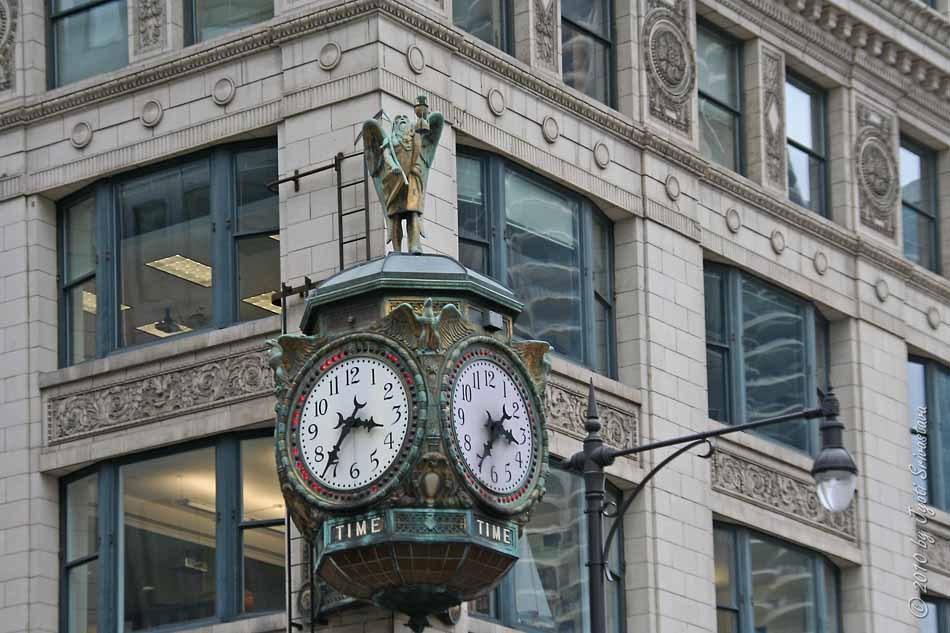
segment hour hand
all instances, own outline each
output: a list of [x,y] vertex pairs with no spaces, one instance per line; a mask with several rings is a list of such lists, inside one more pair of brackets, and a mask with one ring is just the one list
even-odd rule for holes
[[354,428],[363,428],[368,431],[378,427],[382,427],[383,425],[375,422],[374,418],[370,417],[369,419],[356,419],[354,423]]

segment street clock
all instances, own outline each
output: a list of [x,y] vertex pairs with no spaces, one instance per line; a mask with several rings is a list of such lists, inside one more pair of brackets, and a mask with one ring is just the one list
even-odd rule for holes
[[293,523],[314,548],[316,572],[325,584],[345,595],[410,615],[409,625],[419,632],[428,617],[493,590],[517,560],[522,529],[543,491],[548,461],[542,396],[548,369],[546,342],[512,340],[513,322],[522,308],[509,290],[444,256],[393,254],[337,274],[316,288],[308,297],[299,335],[285,335],[270,343],[277,399],[276,451],[278,475]]

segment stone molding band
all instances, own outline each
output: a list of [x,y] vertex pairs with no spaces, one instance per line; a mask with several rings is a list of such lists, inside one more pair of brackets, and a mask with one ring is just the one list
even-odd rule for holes
[[712,461],[711,473],[713,490],[754,504],[808,525],[824,530],[853,542],[857,542],[857,532],[854,502],[845,512],[835,514],[825,510],[818,500],[813,481],[793,476],[732,453],[720,447],[716,449]]
[[146,376],[49,398],[46,405],[47,440],[49,445],[100,434],[229,405],[257,398],[272,398],[274,386],[273,373],[267,364],[267,349],[256,349],[154,373]]

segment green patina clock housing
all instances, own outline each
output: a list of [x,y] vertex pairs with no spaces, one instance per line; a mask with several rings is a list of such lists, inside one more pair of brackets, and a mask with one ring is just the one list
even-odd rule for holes
[[[317,575],[342,594],[410,615],[410,626],[420,632],[427,617],[493,590],[517,560],[522,528],[543,492],[549,462],[542,397],[549,367],[546,342],[512,340],[513,323],[523,307],[507,288],[445,256],[393,254],[347,270],[326,280],[308,295],[299,335],[284,335],[270,342],[277,397],[276,455],[278,475],[289,512],[297,528],[315,547]],[[359,407],[379,406],[380,391],[367,390],[353,397],[353,413],[324,410],[307,397],[345,364],[370,364],[397,378],[406,397],[405,434],[399,447],[390,441],[388,466],[364,486],[344,486],[328,484],[325,445],[306,444],[321,433],[337,434],[333,448],[343,452],[343,428],[362,427],[352,433],[382,433],[374,416],[359,418]],[[491,490],[466,461],[453,410],[453,391],[466,367],[479,360],[502,371],[523,402],[522,443],[518,458],[530,459],[521,478],[502,493]],[[503,419],[493,420],[499,437],[489,433],[488,446],[505,446]]]

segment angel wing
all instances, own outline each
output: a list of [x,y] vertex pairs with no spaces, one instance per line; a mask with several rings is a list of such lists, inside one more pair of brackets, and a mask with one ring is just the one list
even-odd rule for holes
[[423,135],[421,153],[427,167],[431,168],[443,129],[445,124],[444,115],[440,112],[433,112],[428,115],[427,121],[429,128],[428,133]]
[[387,163],[385,153],[387,135],[377,119],[369,119],[364,122],[361,135],[363,143],[364,159],[367,171],[373,182],[376,191],[384,210],[386,209],[386,199],[382,183],[385,167]]
[[446,304],[441,310],[438,322],[438,329],[441,349],[447,349],[451,347],[460,340],[474,333],[474,330],[456,306],[452,304]]
[[276,387],[278,391],[288,388],[296,375],[310,357],[328,340],[324,337],[291,335],[283,335],[275,339],[267,340],[269,347],[269,358],[268,363],[274,371]]
[[384,334],[403,342],[411,347],[417,346],[424,329],[423,324],[415,314],[410,304],[404,302],[392,310],[383,321],[381,329]]
[[539,385],[543,385],[547,378],[550,368],[550,361],[547,354],[551,348],[549,344],[542,341],[526,340],[513,342],[512,341],[511,345],[525,364],[527,369],[535,383]]

